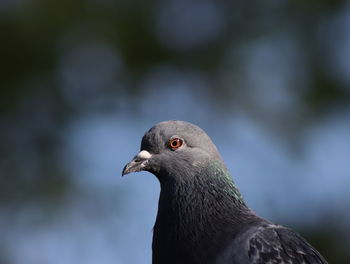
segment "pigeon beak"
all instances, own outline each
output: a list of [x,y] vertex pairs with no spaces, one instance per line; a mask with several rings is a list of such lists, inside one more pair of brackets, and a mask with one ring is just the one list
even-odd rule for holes
[[122,172],[122,176],[134,172],[138,172],[143,170],[146,168],[148,161],[152,156],[148,151],[144,150],[142,150],[134,157],[132,161],[126,164]]

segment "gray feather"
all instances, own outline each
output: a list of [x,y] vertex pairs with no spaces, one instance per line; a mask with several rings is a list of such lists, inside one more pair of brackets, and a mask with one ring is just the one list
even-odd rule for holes
[[[141,143],[141,152],[129,163],[124,167],[123,174],[142,170],[146,170],[154,174],[159,180],[161,187],[157,217],[154,228],[153,243],[153,264],[187,264],[206,263],[227,264],[298,263],[327,263],[324,259],[308,242],[295,232],[287,228],[275,225],[257,215],[247,207],[216,147],[206,133],[198,127],[187,122],[174,120],[159,123],[145,133]],[[175,137],[180,139],[183,144],[176,149],[169,147],[169,140]]]

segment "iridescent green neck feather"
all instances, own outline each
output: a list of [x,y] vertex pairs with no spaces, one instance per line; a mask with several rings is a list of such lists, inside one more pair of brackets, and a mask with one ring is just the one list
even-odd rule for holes
[[215,180],[219,184],[222,189],[222,191],[227,193],[227,194],[235,199],[240,203],[244,205],[245,205],[243,198],[232,178],[230,173],[222,161],[218,160],[211,160],[209,163],[208,168],[208,172],[206,176],[216,178],[212,180]]

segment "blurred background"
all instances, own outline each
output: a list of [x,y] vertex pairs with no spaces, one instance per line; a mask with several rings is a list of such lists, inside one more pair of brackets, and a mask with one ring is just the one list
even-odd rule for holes
[[249,206],[263,216],[275,222],[292,227],[303,234],[331,263],[350,263],[350,23],[350,5],[348,1],[335,0],[303,1],[274,0],[260,1],[170,0],[100,0],[57,1],[51,0],[0,0],[0,88],[0,264],[151,263],[152,228],[156,217],[159,185],[155,177],[149,173],[132,174],[121,179],[121,168],[137,153],[143,133],[160,120],[179,119],[190,121],[206,130],[218,147]]

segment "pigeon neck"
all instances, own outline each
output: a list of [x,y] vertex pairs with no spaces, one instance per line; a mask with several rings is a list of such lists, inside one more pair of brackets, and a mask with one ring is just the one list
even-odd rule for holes
[[176,175],[179,177],[161,177],[165,180],[161,180],[161,191],[159,203],[159,212],[161,213],[164,208],[167,214],[174,214],[175,219],[177,217],[179,221],[190,218],[194,221],[200,220],[209,221],[213,218],[221,216],[226,214],[228,216],[237,213],[235,212],[249,211],[245,204],[243,199],[239,191],[235,185],[231,177],[229,172],[222,161],[213,160],[209,162],[207,167],[195,172],[185,171],[183,175]]
[[243,198],[235,184],[232,178],[230,173],[223,162],[224,161],[218,160],[213,160],[211,161],[210,161],[205,174],[209,177],[210,181],[214,181],[216,184],[216,188],[223,191],[226,195],[232,199],[233,199],[239,204],[245,205]]
[[187,199],[194,195],[198,196],[198,199],[202,194],[203,198],[214,200],[210,202],[218,201],[223,198],[233,204],[246,207],[243,198],[231,177],[229,172],[222,160],[212,160],[207,162],[207,166],[203,166],[201,169],[191,170],[186,170],[177,173],[176,177],[165,175],[158,177],[161,184],[161,196],[163,196],[176,201],[179,199]]
[[[181,249],[180,252],[187,252],[187,248],[195,251],[187,254],[196,256],[206,248],[206,253],[209,260],[212,253],[208,248],[213,250],[217,250],[239,232],[240,228],[247,223],[256,218],[246,206],[239,192],[235,186],[227,170],[222,162],[213,162],[206,168],[201,171],[191,175],[187,172],[182,178],[173,179],[168,177],[166,181],[161,181],[161,192],[159,202],[158,213],[154,231],[154,246],[161,249],[159,254],[169,255],[174,250],[170,249],[175,245]],[[206,263],[206,258],[201,261],[195,263]],[[208,242],[208,245],[203,242],[204,241]]]

